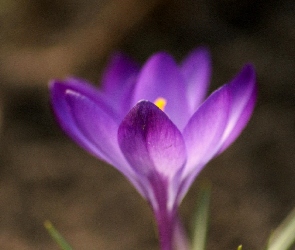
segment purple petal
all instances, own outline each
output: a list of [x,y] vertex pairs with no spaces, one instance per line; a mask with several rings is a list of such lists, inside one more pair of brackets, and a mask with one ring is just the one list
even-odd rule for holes
[[222,87],[211,95],[204,103],[194,115],[186,127],[183,134],[186,143],[188,155],[187,164],[183,173],[183,184],[180,191],[178,199],[181,200],[194,180],[196,176],[207,162],[222,151],[231,144],[245,126],[251,115],[255,104],[256,96],[255,74],[252,66],[246,65],[237,77],[230,83]]
[[226,88],[221,88],[213,93],[200,107],[195,113],[183,131],[183,136],[186,144],[187,152],[187,163],[182,176],[184,176],[197,174],[201,169],[216,153],[220,147],[220,141],[227,123],[230,104],[229,94]]
[[118,137],[120,147],[126,158],[135,171],[143,176],[147,176],[158,175],[164,178],[172,179],[179,170],[183,167],[186,159],[186,154],[185,145],[181,133],[173,123],[169,119],[166,114],[152,103],[147,101],[141,101],[133,108],[131,110],[119,126]]
[[200,104],[205,98],[208,88],[211,76],[211,60],[210,55],[208,50],[204,48],[199,48],[190,53],[189,55],[182,63],[181,68],[181,72],[184,78],[187,85],[187,95],[189,107],[190,114],[193,114],[197,109]]
[[136,63],[124,54],[118,52],[113,54],[107,67],[103,73],[102,80],[102,90],[112,101],[113,105],[118,107],[120,112],[125,112],[125,115],[130,110],[131,106],[131,102],[133,91],[138,73],[140,68]]
[[121,151],[117,142],[117,130],[119,124],[113,116],[113,114],[101,99],[100,100],[95,90],[89,86],[67,83],[63,83],[55,81],[51,83],[51,100],[53,109],[60,124],[64,131],[81,146],[85,149],[99,158],[115,166],[120,171],[128,177],[131,178],[130,176],[132,171],[121,152]]
[[209,160],[213,158],[220,148],[220,141],[227,123],[229,110],[229,94],[226,88],[222,88],[212,93],[209,97],[200,107],[195,113],[185,128],[183,134],[187,149],[187,162],[182,175],[182,184],[179,190],[177,199],[179,203],[187,192],[192,183],[198,174]]
[[157,53],[149,59],[143,67],[141,72],[139,75],[138,82],[136,86],[134,96],[133,103],[136,104],[140,100],[144,99],[153,102],[160,97],[166,99],[167,103],[165,108],[165,112],[178,128],[181,129],[185,126],[189,118],[189,114],[188,105],[186,98],[186,93],[184,80],[181,75],[178,67],[175,62],[171,56],[165,53]]
[[100,89],[95,87],[90,83],[83,79],[82,79],[75,77],[69,77],[62,81],[56,80],[54,80],[50,82],[50,86],[56,84],[60,84],[60,88],[61,92],[68,88],[81,94],[87,96],[93,100],[104,105],[110,114],[118,123],[122,120],[121,116],[116,108],[112,103],[109,97],[102,93]]
[[181,133],[173,123],[169,119],[165,113],[152,103],[147,101],[141,101],[130,111],[121,124],[118,133],[118,139],[121,149],[129,163],[140,177],[141,181],[147,184],[143,187],[146,189],[145,196],[149,201],[154,209],[158,210],[164,203],[168,210],[172,210],[174,206],[181,175],[179,173],[182,169],[186,159],[185,145]]
[[248,122],[251,116],[256,102],[257,96],[257,89],[255,77],[255,71],[252,65],[246,65],[241,71],[228,85],[231,100],[229,120],[222,139],[222,146],[220,150],[219,149],[219,154],[223,152],[237,137],[241,132]]

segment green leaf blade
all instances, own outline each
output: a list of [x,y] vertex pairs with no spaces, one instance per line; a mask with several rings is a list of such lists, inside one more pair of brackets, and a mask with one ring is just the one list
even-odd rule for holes
[[44,226],[52,238],[59,246],[62,250],[73,250],[73,249],[60,233],[57,231],[50,221],[46,220],[44,223]]

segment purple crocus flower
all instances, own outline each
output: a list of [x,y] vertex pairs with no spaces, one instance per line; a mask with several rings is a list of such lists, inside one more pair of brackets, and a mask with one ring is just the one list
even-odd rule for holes
[[256,98],[255,72],[251,65],[246,65],[234,79],[214,92],[204,101],[211,74],[210,55],[206,49],[201,48],[193,51],[179,66],[169,54],[160,52],[153,55],[144,65],[141,69],[136,63],[122,54],[115,54],[112,58],[102,77],[102,88],[98,89],[83,80],[71,78],[61,81],[55,80],[50,83],[51,100],[54,112],[63,130],[82,147],[100,159],[112,165],[125,175],[152,207],[158,226],[161,249],[171,250],[179,227],[177,212],[179,205],[194,180],[208,161],[221,153],[235,140],[247,123],[253,111]]

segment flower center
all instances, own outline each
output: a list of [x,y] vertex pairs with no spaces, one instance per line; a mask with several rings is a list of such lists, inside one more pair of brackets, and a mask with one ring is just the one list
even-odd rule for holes
[[166,105],[167,102],[166,99],[165,99],[161,97],[157,98],[154,102],[155,105],[163,111],[164,111],[164,109]]

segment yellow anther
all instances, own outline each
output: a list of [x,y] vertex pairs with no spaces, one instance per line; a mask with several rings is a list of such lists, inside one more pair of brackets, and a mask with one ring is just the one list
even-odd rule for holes
[[157,98],[154,102],[155,105],[163,111],[164,111],[164,109],[166,105],[167,102],[166,99],[165,99],[161,97]]

